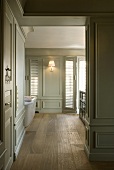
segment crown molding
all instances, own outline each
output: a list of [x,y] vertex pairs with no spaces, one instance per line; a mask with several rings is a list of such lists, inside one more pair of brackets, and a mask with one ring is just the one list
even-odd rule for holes
[[20,11],[23,17],[24,14],[24,11],[21,4],[19,0],[16,0],[16,2]]

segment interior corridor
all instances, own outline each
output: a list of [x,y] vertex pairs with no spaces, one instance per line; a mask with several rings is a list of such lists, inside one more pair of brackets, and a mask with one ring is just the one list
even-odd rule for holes
[[27,127],[25,137],[19,154],[17,159],[13,164],[11,170],[113,170],[114,168],[114,162],[111,163],[107,162],[89,162],[85,154],[84,149],[85,129],[82,122],[81,121],[76,114],[36,114],[34,119],[29,127]]

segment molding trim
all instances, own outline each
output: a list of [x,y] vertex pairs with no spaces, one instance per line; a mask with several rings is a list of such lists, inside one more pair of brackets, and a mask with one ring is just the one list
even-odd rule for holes
[[14,152],[15,158],[16,160],[21,147],[25,134],[25,129],[22,134],[22,136],[20,140],[20,143],[19,143],[17,148],[16,149],[15,154]]
[[34,30],[33,26],[29,26],[31,27],[27,26],[23,27],[23,25],[21,28],[23,33],[26,39],[29,32],[34,32]]
[[19,110],[17,115],[15,115],[15,123],[18,123],[21,118],[24,114],[25,112],[25,106],[23,106],[22,110]]
[[[112,132],[95,132],[95,148],[100,149],[114,149],[114,145],[113,141],[114,137],[114,133]],[[100,141],[103,137],[104,135],[105,139],[108,139],[109,142],[110,140],[110,143],[106,142],[108,143],[105,142],[105,144],[101,144]],[[104,142],[105,141],[107,140],[104,140]]]
[[86,146],[85,144],[84,149],[86,154],[90,162],[91,161],[105,161],[109,162],[110,161],[114,161],[114,153],[90,153],[87,147]]
[[19,0],[16,0],[17,5],[20,12],[21,12],[22,16],[24,15],[24,11]]
[[5,149],[0,156],[0,159],[3,157],[7,150],[8,149]]
[[113,12],[107,11],[109,12],[44,12],[30,13],[25,12],[24,15],[24,16],[28,17],[32,16],[37,17],[41,17],[45,16],[49,17],[56,16],[54,17],[63,16],[65,17],[70,16],[75,16],[79,17],[88,16],[99,16],[97,15],[102,16],[114,16],[114,12]]
[[[55,100],[56,101],[50,100],[45,100],[47,101],[42,101],[42,108],[45,109],[61,109],[62,107],[62,101],[58,100],[59,101]],[[50,106],[51,104],[51,108]],[[52,108],[52,106],[53,106],[53,107]]]
[[[24,43],[25,43],[25,38],[23,33],[20,27],[18,26],[20,25],[16,25],[16,33],[19,33],[20,36]],[[17,34],[16,35],[17,37]]]

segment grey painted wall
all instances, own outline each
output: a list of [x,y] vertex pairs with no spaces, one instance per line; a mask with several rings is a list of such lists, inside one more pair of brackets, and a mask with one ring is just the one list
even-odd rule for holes
[[108,161],[110,160],[114,161],[114,78],[113,74],[114,70],[114,56],[113,58],[114,50],[113,46],[114,42],[114,18],[100,18],[95,17],[97,18],[91,18],[89,24],[89,28],[87,31],[87,39],[88,37],[87,46],[87,63],[90,63],[87,67],[87,103],[86,126],[86,143],[85,148],[87,153],[90,160],[96,160],[100,161],[104,160]]
[[[62,105],[64,98],[63,94],[64,90],[63,83],[64,85],[64,79],[63,75],[64,69],[63,71],[64,61],[64,57],[67,56],[83,56],[85,53],[85,51],[80,49],[79,50],[77,49],[26,49],[26,76],[30,76],[29,73],[30,59],[38,59],[39,61],[39,87],[40,89],[38,97],[38,106],[37,110],[38,110],[41,112],[62,112]],[[48,65],[50,59],[53,59],[55,62],[55,67],[53,72],[50,72]],[[30,89],[29,83],[30,77],[29,80],[26,80],[26,95],[30,95],[29,89]]]
[[37,106],[36,110],[37,110],[41,113],[53,113],[62,112],[62,66],[63,58],[58,56],[54,57],[51,57],[51,60],[54,60],[55,64],[54,71],[52,72],[50,72],[50,67],[49,69],[48,64],[50,60],[49,56],[36,56],[32,55],[30,56],[26,56],[26,77],[27,75],[26,84],[26,95],[31,95],[30,92],[30,71],[30,63],[32,59],[38,60],[38,91],[37,102]]
[[[102,73],[100,69],[104,70],[106,74],[106,80],[111,82],[111,89],[113,84],[113,74],[108,75],[106,71],[108,69],[110,70],[108,73],[110,72],[113,73],[113,69],[111,64],[111,70],[110,69],[110,65],[107,64],[109,59],[109,53],[111,57],[114,52],[112,46],[114,44],[113,40],[110,36],[110,27],[112,31],[113,29],[114,22],[110,20],[110,24],[109,21],[110,18],[106,19],[106,16],[110,15],[114,15],[114,1],[110,0],[110,4],[107,0],[95,1],[84,0],[82,1],[72,1],[74,6],[68,1],[64,11],[64,3],[61,2],[62,8],[62,14],[59,7],[61,1],[58,2],[59,5],[53,6],[49,7],[49,3],[52,1],[48,1],[47,10],[43,14],[44,16],[49,14],[49,12],[53,12],[50,8],[54,7],[56,13],[57,12],[61,12],[57,14],[60,15],[71,15],[74,17],[76,14],[81,16],[86,15],[90,16],[97,15],[96,19],[91,20],[91,24],[89,25],[88,50],[88,56],[87,60],[88,66],[87,65],[88,71],[87,69],[88,77],[88,87],[87,92],[88,98],[87,103],[89,104],[87,109],[86,124],[86,151],[90,160],[114,160],[114,148],[113,144],[114,134],[113,135],[114,130],[113,115],[112,116],[113,111],[113,107],[109,108],[112,113],[108,113],[106,110],[103,115],[103,108],[99,108],[99,103],[96,101],[100,99],[100,105],[104,104],[104,100],[106,100],[101,93],[100,88],[104,85],[102,81]],[[28,18],[24,17],[22,20],[22,16],[15,6],[13,6],[14,12],[20,23],[26,25],[29,21],[29,25],[33,23],[28,16]],[[40,24],[50,25],[50,22],[45,19],[47,18],[42,19],[42,16],[40,19]],[[60,22],[54,23],[58,20],[54,19],[55,22],[51,22],[51,25],[54,24],[61,25],[65,22]],[[101,44],[105,43],[105,49],[104,47],[105,52],[100,50]],[[72,17],[71,20],[65,25],[75,23],[75,17],[72,22]],[[39,20],[32,18],[34,19],[34,24],[39,24]],[[105,13],[105,17],[99,20],[100,24],[98,22],[99,17],[104,15]],[[102,62],[102,56],[106,57],[105,62]],[[110,94],[110,99],[113,100],[113,94],[114,93]],[[29,9],[30,5],[26,6],[26,10]],[[110,88],[107,82],[105,87]],[[105,70],[104,67],[103,63],[107,66]],[[102,31],[107,34],[102,35]],[[45,6],[42,6],[41,10],[45,10],[42,8]],[[98,112],[96,112],[96,108],[98,108]],[[105,27],[101,25],[104,23]],[[54,16],[54,13],[50,14]],[[69,3],[69,8],[67,8]],[[97,33],[97,28],[99,29]],[[114,33],[111,31],[112,35]],[[105,37],[105,42],[103,41]],[[30,6],[33,7],[33,4]],[[56,7],[59,11],[56,10]],[[97,73],[97,68],[98,68],[98,72]],[[26,23],[26,19],[28,19]],[[97,79],[99,76],[99,80]],[[107,118],[104,117],[107,116]],[[75,11],[74,9],[75,6]],[[101,32],[101,37],[100,35]],[[113,61],[112,57],[111,58]],[[109,98],[109,93],[108,96]],[[110,107],[110,102],[109,105]],[[97,26],[98,23],[98,27]]]

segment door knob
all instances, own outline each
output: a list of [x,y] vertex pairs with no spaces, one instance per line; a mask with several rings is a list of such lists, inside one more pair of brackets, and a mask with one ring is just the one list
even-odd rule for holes
[[5,106],[10,105],[12,103],[10,102],[6,103],[5,102]]

